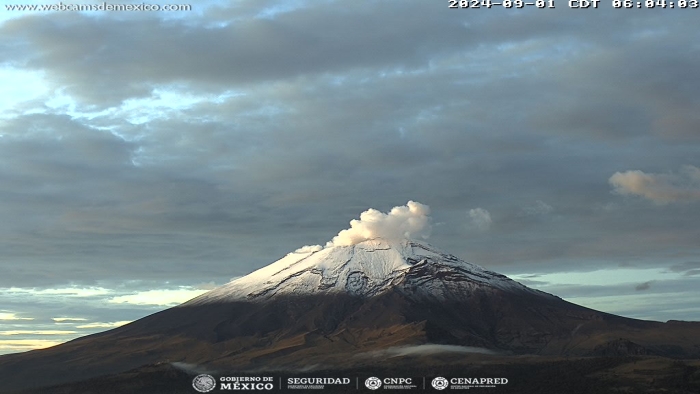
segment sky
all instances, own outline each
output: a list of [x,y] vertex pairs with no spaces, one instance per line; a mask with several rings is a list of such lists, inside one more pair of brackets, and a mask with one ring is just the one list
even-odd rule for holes
[[[430,207],[430,244],[460,257],[581,305],[630,317],[657,320],[700,320],[700,33],[696,9],[613,9],[610,2],[601,2],[598,9],[570,9],[565,0],[554,0],[555,9],[513,8],[450,9],[448,1],[405,0],[195,1],[187,11],[13,11],[4,2],[0,13],[0,354],[43,347],[120,325],[177,304],[274,261],[303,245],[326,244],[370,207],[382,213],[415,201]],[[63,4],[102,4],[75,0]]]

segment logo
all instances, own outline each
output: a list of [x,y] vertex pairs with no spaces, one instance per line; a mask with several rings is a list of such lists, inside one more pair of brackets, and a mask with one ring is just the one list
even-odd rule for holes
[[193,379],[192,385],[195,390],[202,393],[210,392],[215,388],[216,384],[216,380],[213,376],[206,374],[200,374]]
[[[494,388],[500,385],[504,385],[508,384],[508,378],[490,378],[473,377],[469,378],[449,378],[449,385],[451,389],[459,389],[482,388]],[[435,382],[433,380],[433,385],[434,387]],[[437,380],[438,378],[434,379]]]
[[379,378],[375,377],[369,377],[365,382],[365,386],[371,390],[375,390],[380,388],[382,384],[381,380]]
[[449,383],[447,379],[443,377],[437,377],[433,379],[431,383],[432,387],[438,390],[443,390],[448,387]]

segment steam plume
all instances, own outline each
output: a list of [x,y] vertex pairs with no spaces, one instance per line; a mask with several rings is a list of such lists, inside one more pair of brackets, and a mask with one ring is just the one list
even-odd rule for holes
[[410,201],[404,206],[397,206],[393,208],[386,214],[374,209],[369,209],[361,213],[359,220],[355,219],[350,222],[350,228],[341,231],[325,246],[344,246],[353,245],[374,238],[383,238],[391,240],[398,240],[406,238],[428,238],[431,230],[429,214],[430,210],[428,206],[415,201]]

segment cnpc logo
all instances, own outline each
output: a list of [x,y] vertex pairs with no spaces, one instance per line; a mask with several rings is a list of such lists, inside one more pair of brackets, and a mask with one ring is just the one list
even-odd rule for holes
[[366,378],[365,385],[368,389],[373,390],[379,389],[382,385],[382,381],[379,378],[375,377],[371,377],[367,379]]
[[371,390],[375,390],[379,389],[383,385],[391,386],[400,385],[412,385],[412,378],[387,378],[381,379],[377,377],[371,377],[365,380],[365,386]]

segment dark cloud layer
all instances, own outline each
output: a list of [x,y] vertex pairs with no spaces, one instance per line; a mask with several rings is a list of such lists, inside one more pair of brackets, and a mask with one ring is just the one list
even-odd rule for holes
[[[36,286],[133,279],[223,282],[270,262],[305,244],[323,244],[369,207],[384,211],[413,199],[432,207],[433,243],[467,259],[507,273],[581,271],[624,265],[665,269],[698,259],[700,232],[695,172],[698,162],[700,35],[692,11],[570,10],[562,3],[554,10],[449,10],[446,3],[415,1],[302,2],[293,4],[244,1],[233,4],[207,2],[189,15],[55,13],[17,16],[0,24],[0,52],[4,68],[38,73],[49,91],[0,112],[0,211],[1,287]],[[656,187],[635,187],[634,174],[655,177]],[[693,279],[697,266],[678,271]]]

